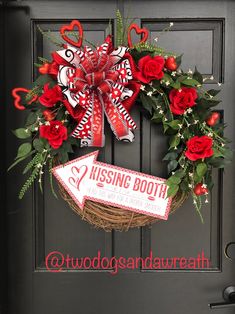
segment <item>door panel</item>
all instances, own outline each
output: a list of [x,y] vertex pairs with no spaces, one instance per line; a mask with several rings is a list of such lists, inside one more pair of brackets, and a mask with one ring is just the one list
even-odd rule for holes
[[[44,195],[36,188],[37,197],[34,204],[37,211],[35,222],[37,233],[35,245],[37,258],[36,268],[41,270],[45,268],[45,258],[49,253],[55,249],[61,252],[69,252],[74,256],[95,256],[99,250],[103,256],[111,256],[111,249],[112,234],[97,230],[84,223],[75,213],[71,212],[71,208],[64,202],[59,201],[51,194],[49,180],[48,176],[45,181]],[[39,29],[43,31],[51,30],[55,38],[59,39],[59,29],[64,24],[69,23],[69,21],[54,21],[49,23],[42,20],[33,20],[34,40],[34,49],[33,53],[35,62],[37,62],[38,57],[42,56],[49,59],[51,58],[51,52],[59,49],[52,43],[48,39],[43,36]],[[109,20],[103,22],[93,20],[89,21],[81,20],[84,31],[84,36],[88,42],[99,44],[103,42],[109,31],[109,27],[111,24]],[[107,146],[106,152],[104,148],[102,154],[104,161],[106,155],[110,153],[110,146]],[[77,156],[84,154],[84,150],[87,152],[91,151],[92,149],[78,150]],[[38,73],[34,73],[34,77],[37,77]],[[109,137],[111,136],[111,132],[109,132]]]
[[[204,225],[200,220],[193,207],[190,199],[166,220],[158,222],[150,228],[143,228],[120,232],[107,233],[93,228],[76,215],[63,200],[55,198],[51,195],[47,179],[44,192],[41,196],[37,186],[22,201],[18,201],[16,193],[23,182],[18,168],[7,176],[7,208],[9,232],[8,243],[9,291],[8,314],[74,313],[146,313],[209,314],[208,302],[221,300],[221,293],[224,287],[233,283],[235,273],[234,262],[224,256],[225,245],[235,239],[234,218],[234,164],[227,168],[225,173],[215,171],[214,176],[215,185],[209,204],[203,207]],[[57,35],[61,25],[75,18],[80,19],[85,31],[85,36],[90,42],[101,43],[107,34],[111,22],[113,35],[115,28],[115,11],[118,7],[124,15],[136,18],[135,22],[150,30],[150,38],[152,42],[158,36],[158,44],[171,51],[184,54],[182,67],[186,70],[196,65],[204,76],[214,76],[214,80],[209,81],[208,88],[217,88],[216,81],[223,82],[221,97],[223,101],[219,109],[224,113],[224,121],[229,124],[225,135],[232,138],[234,134],[234,101],[233,84],[235,57],[234,23],[235,4],[231,1],[130,1],[26,1],[22,3],[26,8],[8,9],[5,14],[8,36],[5,41],[5,95],[8,106],[6,112],[6,126],[4,136],[6,143],[6,159],[9,163],[14,158],[17,142],[9,130],[19,127],[24,118],[24,113],[15,112],[9,92],[15,86],[30,86],[30,82],[38,75],[33,66],[39,56],[49,57],[51,51],[57,49],[37,31],[37,24],[44,30],[50,29]],[[137,105],[131,113],[138,126],[133,144],[122,143],[115,140],[108,126],[106,124],[106,147],[100,150],[99,159],[105,162],[163,177],[167,177],[166,164],[161,161],[167,149],[167,140],[163,135],[160,127],[152,124],[142,114]],[[100,249],[102,256],[146,257],[153,250],[153,256],[162,257],[197,257],[202,251],[210,261],[210,268],[193,270],[175,268],[150,271],[146,269],[125,270],[114,276],[103,270],[88,270],[83,269],[72,271],[68,269],[60,273],[51,273],[46,270],[45,258],[48,253],[55,250],[76,257],[95,256]],[[174,21],[173,29],[163,35],[160,31]],[[77,156],[82,155],[92,150],[93,149],[78,149]],[[233,309],[222,309],[219,313],[226,314],[233,313]]]

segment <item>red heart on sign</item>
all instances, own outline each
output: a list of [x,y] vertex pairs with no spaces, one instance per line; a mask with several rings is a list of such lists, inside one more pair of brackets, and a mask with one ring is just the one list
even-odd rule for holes
[[138,35],[143,35],[142,39],[138,42],[141,43],[143,43],[147,41],[149,32],[148,31],[146,28],[141,28],[136,24],[131,24],[128,30],[128,45],[131,49],[133,46],[133,45],[131,37],[131,30],[132,32],[133,28]]
[[[79,48],[80,47],[81,47],[83,40],[83,29],[79,21],[77,20],[73,20],[69,25],[65,25],[60,28],[60,33],[62,37],[65,41],[71,45]],[[79,38],[77,42],[68,37],[65,33],[67,31],[74,31],[75,29],[76,26],[78,28],[78,32]]]
[[68,178],[69,183],[79,191],[80,189],[80,184],[81,182],[85,176],[88,170],[88,167],[85,165],[83,165],[78,168],[75,166],[74,165],[71,169],[71,171],[74,177],[69,177],[69,180]]
[[[21,110],[25,110],[25,105],[24,107],[21,103],[20,105],[21,100],[21,96],[18,94],[19,92],[22,93],[22,92],[24,93],[28,93],[29,91],[28,89],[19,87],[20,88],[14,88],[12,91],[12,95],[14,98],[14,105],[17,109]],[[36,95],[26,104],[30,104],[37,100],[38,96]]]

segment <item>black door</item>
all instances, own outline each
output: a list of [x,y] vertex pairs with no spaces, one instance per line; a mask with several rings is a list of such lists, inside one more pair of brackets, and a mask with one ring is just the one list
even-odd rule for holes
[[[116,232],[108,233],[96,230],[81,220],[61,199],[57,200],[51,194],[47,185],[43,195],[39,194],[36,186],[21,202],[17,198],[17,193],[23,181],[19,167],[7,176],[3,188],[6,205],[2,210],[6,210],[8,239],[4,248],[8,258],[8,287],[7,314],[58,314],[97,313],[166,314],[170,313],[185,314],[204,314],[212,312],[207,303],[223,301],[222,292],[225,287],[235,285],[235,260],[225,255],[227,245],[235,240],[234,181],[234,164],[231,164],[224,173],[214,171],[215,186],[209,204],[203,207],[204,224],[202,225],[189,199],[165,222],[158,222],[150,228],[135,229],[127,232]],[[193,69],[195,64],[205,76],[214,76],[207,87],[214,88],[218,81],[222,83],[222,103],[220,109],[224,111],[224,119],[227,124],[226,135],[234,140],[234,80],[235,58],[234,21],[235,5],[233,1],[92,1],[9,1],[2,10],[5,19],[2,40],[4,40],[4,73],[2,89],[3,94],[1,135],[5,147],[1,154],[5,156],[5,169],[15,157],[17,142],[10,130],[20,126],[25,116],[14,109],[10,90],[17,85],[29,87],[36,74],[33,65],[38,56],[48,57],[50,52],[55,49],[41,34],[37,29],[37,24],[44,30],[51,29],[56,35],[61,25],[78,18],[83,24],[86,38],[96,43],[102,42],[109,28],[109,21],[115,29],[115,12],[118,7],[123,15],[136,18],[136,23],[149,28],[152,40],[157,37],[159,45],[178,53],[184,52],[183,69]],[[75,257],[96,256],[98,251],[105,257],[118,256],[129,257],[140,256],[147,257],[151,249],[156,257],[197,257],[202,254],[209,259],[209,265],[195,269],[184,269],[174,268],[153,270],[141,269],[120,271],[117,275],[111,275],[108,270],[74,270],[66,269],[58,273],[48,271],[45,264],[45,257],[54,250]],[[128,145],[114,141],[111,134],[106,135],[106,147],[101,150],[100,157],[106,162],[160,176],[166,176],[165,166],[161,161],[166,149],[166,139],[162,136],[158,127],[151,125],[135,107],[132,114],[140,127],[136,134],[135,143]],[[160,31],[167,26],[171,21],[175,24],[171,31],[161,36]],[[222,307],[217,312],[223,314],[234,313],[235,308]]]

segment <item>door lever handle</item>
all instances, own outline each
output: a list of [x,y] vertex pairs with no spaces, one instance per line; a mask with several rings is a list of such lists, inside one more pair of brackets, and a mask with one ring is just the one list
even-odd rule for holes
[[210,303],[209,306],[211,309],[215,309],[226,308],[235,307],[235,286],[228,286],[230,287],[226,287],[223,292],[223,296],[224,302]]

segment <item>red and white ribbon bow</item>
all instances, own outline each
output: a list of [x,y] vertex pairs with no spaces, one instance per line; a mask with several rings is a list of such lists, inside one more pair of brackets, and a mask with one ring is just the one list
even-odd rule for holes
[[110,36],[108,36],[103,44],[94,50],[87,46],[82,50],[72,47],[57,52],[57,59],[60,58],[63,65],[60,65],[58,75],[58,83],[61,87],[64,95],[70,108],[69,112],[73,115],[73,112],[80,108],[80,114],[76,116],[78,121],[78,125],[72,133],[73,137],[81,139],[81,146],[93,146],[102,147],[104,144],[104,113],[116,137],[120,140],[133,141],[134,137],[132,130],[136,128],[136,124],[131,117],[125,107],[125,101],[134,102],[133,93],[137,92],[128,87],[134,86],[136,90],[134,82],[130,82],[133,78],[133,66],[129,56],[126,52],[127,48],[123,47],[113,50]]

